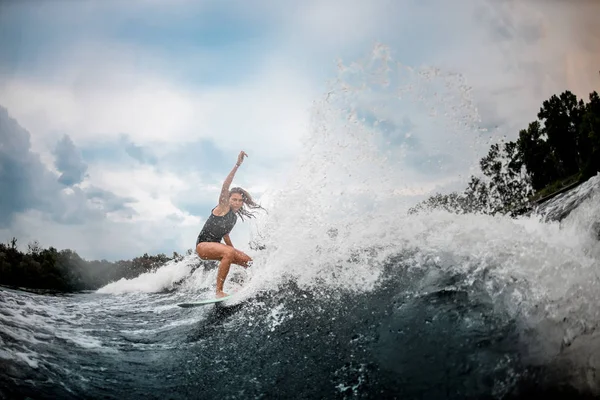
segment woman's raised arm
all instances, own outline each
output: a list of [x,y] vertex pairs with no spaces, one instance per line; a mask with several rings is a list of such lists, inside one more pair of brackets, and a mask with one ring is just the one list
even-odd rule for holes
[[229,203],[229,189],[238,168],[243,162],[244,158],[248,156],[244,151],[241,151],[238,156],[237,162],[233,168],[228,175],[223,183],[222,188],[219,199],[219,206],[228,207]]

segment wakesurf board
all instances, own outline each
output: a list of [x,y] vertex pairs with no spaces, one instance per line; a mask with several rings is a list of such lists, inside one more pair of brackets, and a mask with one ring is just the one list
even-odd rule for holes
[[178,305],[179,307],[188,308],[196,307],[210,304],[219,303],[226,300],[231,299],[234,295],[236,293],[219,298],[215,298],[185,303],[179,303]]

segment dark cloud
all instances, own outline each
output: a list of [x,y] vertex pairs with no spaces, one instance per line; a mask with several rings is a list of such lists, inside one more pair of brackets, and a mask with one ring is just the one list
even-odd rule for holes
[[485,13],[482,9],[478,9],[475,15],[479,20],[484,21],[488,28],[491,35],[491,39],[495,42],[511,41],[516,40],[522,41],[528,44],[534,44],[540,41],[543,36],[543,25],[538,21],[521,21],[517,24],[513,21],[509,19],[509,17],[498,12],[490,14],[488,6]]
[[137,213],[127,205],[136,201],[134,198],[117,196],[112,192],[93,186],[86,189],[85,194],[87,199],[101,207],[104,212],[114,212],[121,211],[125,213],[130,217]]
[[[133,199],[121,197],[100,188],[81,188],[73,185],[82,181],[87,167],[82,160],[78,150],[67,135],[60,140],[55,149],[56,165],[62,175],[58,177],[44,166],[38,155],[30,150],[30,134],[11,117],[6,109],[0,106],[0,228],[9,227],[15,214],[31,210],[38,210],[48,215],[55,221],[65,224],[76,224],[105,218],[106,214],[118,212],[125,216],[131,216],[134,212],[128,205]],[[66,191],[64,185],[70,186]]]
[[54,181],[54,177],[47,170],[41,162],[38,155],[30,152],[30,135],[10,116],[5,108],[0,107],[0,194],[0,227],[8,226],[14,213],[24,211],[31,208],[47,207],[51,196],[55,194],[58,189]]
[[132,159],[142,164],[156,165],[158,160],[152,149],[146,146],[140,146],[133,142],[128,135],[123,134],[116,140],[112,140],[101,143],[97,143],[92,146],[82,148],[82,159],[90,163],[97,162],[108,162],[117,164],[131,164]]
[[55,165],[61,174],[58,181],[64,185],[71,186],[82,182],[85,176],[85,172],[87,171],[87,166],[83,161],[81,154],[69,136],[65,135],[57,144],[54,153],[56,158]]
[[122,134],[120,141],[126,153],[131,157],[143,164],[149,164],[154,165],[158,162],[156,158],[148,148],[137,145],[130,140],[128,136]]
[[600,0],[581,0],[577,1],[567,0],[491,0],[483,3],[478,18],[484,22],[490,33],[493,40],[504,42],[504,47],[494,48],[505,53],[506,67],[518,71],[526,80],[526,87],[534,86],[539,93],[538,86],[545,88],[539,95],[546,96],[549,92],[556,92],[569,89],[580,97],[585,97],[590,92],[598,87],[598,72],[600,60],[600,24],[598,23],[600,14]]
[[108,213],[118,213],[121,217],[130,218],[137,213],[128,205],[135,199],[118,196],[111,192],[95,187],[82,188],[75,186],[69,189],[68,193],[60,192],[53,203],[51,208],[47,210],[51,215],[52,219],[59,223],[68,225],[88,223],[94,221],[100,221],[104,219]]

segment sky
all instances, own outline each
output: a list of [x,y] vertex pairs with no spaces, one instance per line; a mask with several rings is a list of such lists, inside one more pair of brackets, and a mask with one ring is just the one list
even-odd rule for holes
[[[368,56],[383,44],[396,62],[408,68],[435,67],[449,75],[459,74],[470,87],[469,97],[482,125],[490,130],[488,141],[502,136],[512,140],[533,119],[544,99],[568,89],[584,100],[592,90],[600,90],[600,26],[594,16],[600,15],[600,1],[484,0],[309,0],[303,1],[227,0],[37,1],[0,1],[0,140],[0,241],[17,237],[22,248],[36,239],[43,247],[71,248],[87,259],[127,259],[144,254],[183,252],[193,247],[199,230],[217,201],[221,185],[242,149],[249,155],[235,177],[234,184],[248,189],[259,201],[280,184],[303,150],[313,129],[314,104],[326,95],[330,82],[340,76],[339,64],[349,65]],[[445,167],[430,175],[431,155],[415,151],[407,156],[405,189],[416,194],[418,188],[439,188],[455,180],[464,164],[451,165],[457,154],[438,153],[434,158]],[[410,140],[404,132],[421,123],[418,117],[398,111],[388,119],[398,135],[390,134],[389,146]],[[240,221],[230,236],[235,246],[247,251],[252,226]],[[429,142],[448,142],[447,131],[431,128],[427,135]],[[482,138],[475,133],[460,138],[465,146]]]

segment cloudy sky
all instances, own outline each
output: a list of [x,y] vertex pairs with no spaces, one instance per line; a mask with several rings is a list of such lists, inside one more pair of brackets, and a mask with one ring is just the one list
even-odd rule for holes
[[[23,245],[37,239],[43,247],[72,248],[85,258],[127,259],[144,253],[183,251],[193,247],[198,232],[217,199],[220,186],[241,149],[250,154],[233,184],[245,187],[258,198],[278,184],[299,155],[311,130],[312,105],[326,94],[329,82],[338,76],[339,60],[348,65],[369,55],[378,43],[387,46],[395,62],[414,69],[427,65],[461,77],[472,89],[469,93],[489,140],[504,136],[511,140],[534,117],[543,99],[567,89],[584,98],[600,86],[600,27],[595,16],[600,15],[600,1],[482,0],[339,0],[271,1],[153,0],[111,1],[1,1],[0,7],[0,240],[5,242],[15,235]],[[426,183],[428,153],[413,153],[407,160],[406,186],[438,187],[457,178],[452,154],[437,154],[436,159],[444,165]],[[241,223],[231,235],[234,245],[246,250],[250,227]],[[420,123],[419,119],[398,113],[394,126],[401,132]],[[447,131],[429,129],[430,141],[447,142]],[[473,131],[473,142],[482,139]]]

